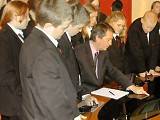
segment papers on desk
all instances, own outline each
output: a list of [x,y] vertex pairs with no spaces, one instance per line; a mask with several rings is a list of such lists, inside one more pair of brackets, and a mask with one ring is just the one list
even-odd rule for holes
[[116,99],[116,100],[125,96],[129,94],[129,92],[119,90],[107,88],[102,88],[91,92],[91,94],[97,95],[110,98],[115,99]]

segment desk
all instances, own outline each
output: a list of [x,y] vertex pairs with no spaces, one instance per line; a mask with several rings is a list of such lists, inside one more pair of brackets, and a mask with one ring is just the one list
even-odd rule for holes
[[[84,115],[88,117],[87,118],[86,120],[98,120],[98,114],[101,109],[105,104],[101,106],[96,109],[96,111],[87,113]],[[108,98],[97,96],[94,95],[100,103],[101,102],[107,103],[110,99],[111,98]]]
[[[96,109],[96,111],[87,113],[84,115],[88,117],[87,118],[86,120],[98,120],[98,116],[99,112],[104,105],[112,99],[108,98],[97,96],[94,95],[97,99],[99,102],[105,102],[103,103],[105,104],[100,107]],[[114,81],[112,84],[108,85],[104,85],[105,87],[117,89],[117,85]],[[146,83],[143,85],[144,90],[146,90],[147,92],[148,88],[148,87]],[[160,114],[159,116],[158,116],[154,118],[149,120],[159,120],[160,120]],[[143,81],[144,78],[138,78],[141,79]],[[156,118],[158,117],[158,119]]]
[[149,119],[150,120],[160,120],[160,114],[156,116]]

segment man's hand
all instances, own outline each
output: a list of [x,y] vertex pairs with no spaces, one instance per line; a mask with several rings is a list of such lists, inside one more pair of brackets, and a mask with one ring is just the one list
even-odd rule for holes
[[93,105],[98,104],[98,102],[96,98],[93,96],[90,95],[86,96],[86,98],[84,100],[86,104],[86,105],[91,106],[95,106]]
[[73,119],[76,120],[87,120],[87,117],[80,114],[80,115]]
[[139,73],[139,76],[142,77],[144,77],[149,73],[146,71],[142,73]]
[[156,72],[160,72],[160,67],[158,66],[156,66],[155,70]]
[[149,74],[153,75],[154,76],[160,76],[160,73],[157,72],[151,69],[150,68]]
[[144,94],[148,96],[150,95],[145,91],[144,91],[143,87],[138,87],[134,85],[129,86],[127,89],[130,90],[136,94]]

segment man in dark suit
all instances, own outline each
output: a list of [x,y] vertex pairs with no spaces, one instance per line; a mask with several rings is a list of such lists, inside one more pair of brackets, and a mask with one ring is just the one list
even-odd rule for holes
[[139,73],[140,76],[144,77],[147,72],[148,72],[154,75],[155,74],[156,74],[154,70],[157,64],[157,61],[158,57],[160,40],[159,33],[159,26],[157,23],[157,15],[154,13],[150,11],[147,11],[143,17],[141,18],[136,19],[131,25],[128,31],[127,41],[126,46],[126,56],[128,57],[128,61],[130,66],[130,72]]
[[[24,39],[20,37],[24,35],[23,34],[22,29],[25,29],[27,27],[29,20],[29,15],[28,13],[29,9],[28,5],[20,1],[11,1],[4,7],[4,11],[2,16],[1,23],[0,40],[0,90],[0,109],[1,119],[4,120],[20,120],[19,116],[20,114],[21,109],[20,109],[22,93],[21,88],[20,78],[19,71],[19,56],[21,45],[23,44],[24,40]],[[10,12],[12,11],[16,11],[16,13]],[[23,15],[21,12],[23,8]]]
[[[114,80],[119,83],[126,89],[130,90],[137,94],[147,94],[143,89],[142,87],[137,87],[130,82],[129,79],[116,68],[111,64],[108,53],[106,53],[106,49],[112,44],[113,35],[113,31],[112,27],[107,24],[96,24],[98,25],[94,26],[91,32],[91,40],[85,43],[80,45],[75,48],[76,57],[80,67],[81,81],[81,88],[84,95],[84,99],[87,95],[87,93],[91,93],[90,92],[99,88],[103,86],[103,84],[105,81],[105,77],[106,75],[110,77],[113,81]],[[112,104],[116,102],[115,101],[111,102],[111,106],[113,106],[114,106],[115,109],[113,109],[113,107],[109,110],[109,115],[105,112],[103,115],[103,109],[105,109],[105,106],[102,110],[102,114],[100,111],[100,120],[103,119],[109,119],[113,117],[110,114],[117,112],[117,105],[119,104]],[[107,114],[108,115],[107,118],[105,114]],[[97,57],[97,53],[99,54]],[[107,108],[108,110],[108,105]]]
[[[85,9],[79,4],[76,7],[75,11],[74,9],[74,17],[72,22],[67,28],[65,31],[66,31],[63,35],[59,41],[58,39],[58,45],[61,51],[61,54],[64,60],[64,62],[66,66],[71,77],[73,83],[77,90],[78,92],[79,80],[80,80],[79,77],[79,69],[77,61],[75,56],[74,49],[74,45],[73,47],[71,40],[72,42],[72,36],[74,36],[79,32],[81,31],[83,26],[89,21],[89,16]],[[82,15],[83,13],[83,17]]]
[[[134,86],[125,75],[120,72],[117,68],[113,67],[108,57],[108,55],[105,50],[110,46],[112,41],[113,35],[113,30],[109,25],[99,24],[93,28],[93,29],[91,33],[91,39],[90,41],[76,47],[75,50],[76,56],[80,67],[81,81],[81,88],[86,91],[83,92],[88,93],[89,93],[94,90],[99,88],[102,87],[103,84],[105,80],[105,75],[107,75],[114,80],[122,85],[123,87],[129,89],[127,90],[131,90],[136,93],[139,94],[143,93],[146,94],[146,92],[141,88]],[[93,55],[98,52],[98,55],[99,53],[96,63],[94,63],[95,56]]]
[[22,85],[22,95],[23,93],[22,102],[22,120],[36,120],[34,119],[41,120],[73,120],[79,113],[76,105],[76,91],[72,83],[71,79],[65,66],[62,60],[60,53],[57,48],[58,43],[57,39],[61,39],[60,38],[64,32],[64,29],[70,24],[72,16],[72,11],[68,5],[64,3],[63,5],[63,9],[58,5],[51,0],[41,1],[39,6],[39,10],[37,16],[37,20],[38,24],[33,30],[26,40],[25,44],[22,47],[20,55],[20,74]]

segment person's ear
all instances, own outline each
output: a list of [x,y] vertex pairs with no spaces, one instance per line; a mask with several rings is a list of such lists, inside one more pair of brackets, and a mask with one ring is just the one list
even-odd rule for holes
[[101,38],[97,35],[95,38],[95,42],[100,40]]
[[50,23],[45,23],[44,28],[45,29],[49,29],[53,27],[54,26]]
[[43,28],[44,30],[49,32],[50,33],[54,30],[52,29],[56,29],[55,28],[51,23],[45,23],[45,24]]
[[141,19],[141,23],[143,24],[144,23],[144,19],[142,17]]

